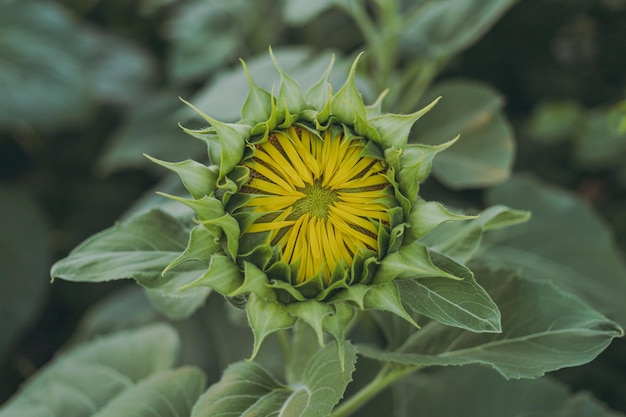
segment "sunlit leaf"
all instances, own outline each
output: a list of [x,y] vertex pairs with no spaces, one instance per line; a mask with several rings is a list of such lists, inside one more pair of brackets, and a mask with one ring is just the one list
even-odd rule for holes
[[500,309],[502,317],[502,333],[473,333],[431,322],[415,333],[398,350],[386,352],[369,346],[359,346],[359,352],[368,357],[399,364],[417,366],[440,366],[478,364],[488,365],[508,378],[535,378],[558,368],[580,365],[592,360],[607,347],[613,338],[621,336],[624,332],[617,324],[609,320],[572,295],[562,292],[552,285],[522,279],[512,273],[483,270],[475,270],[479,282],[489,293]]

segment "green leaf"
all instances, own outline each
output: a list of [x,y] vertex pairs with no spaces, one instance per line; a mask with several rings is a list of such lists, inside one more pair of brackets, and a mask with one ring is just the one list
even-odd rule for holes
[[509,177],[513,162],[514,152],[513,132],[501,111],[503,103],[502,97],[490,88],[476,82],[460,81],[451,81],[433,86],[422,100],[423,104],[429,103],[434,99],[441,96],[441,101],[415,127],[414,134],[419,142],[433,145],[446,142],[460,134],[460,138],[455,145],[435,159],[433,166],[433,174],[448,187],[455,189],[483,187],[501,183]]
[[[206,265],[198,262],[187,262],[163,276],[162,272],[166,266],[185,250],[188,232],[178,221],[161,211],[153,210],[147,213],[139,215],[116,225],[89,238],[72,251],[68,256],[54,264],[50,276],[70,281],[99,282],[129,278],[133,278],[140,284],[161,296],[173,298],[158,305],[194,303],[198,306],[208,294],[207,289],[195,289],[183,292],[177,289],[193,281],[206,272]],[[176,317],[181,313],[172,309],[171,314]]]
[[359,352],[368,357],[403,365],[420,366],[442,366],[476,364],[489,365],[507,378],[532,378],[540,376],[547,372],[565,367],[581,365],[592,360],[607,347],[613,338],[622,336],[623,331],[617,324],[609,320],[574,296],[560,291],[552,285],[523,279],[509,272],[474,269],[479,282],[491,295],[501,312],[502,333],[474,333],[446,326],[433,321],[412,335],[398,351],[387,352],[368,346],[359,346]]
[[[211,162],[219,165],[219,175],[218,180],[222,180],[242,159],[246,141],[249,138],[250,128],[246,125],[222,122],[208,115],[192,104],[184,100],[181,100],[202,117],[204,120],[210,124],[211,128],[215,133],[217,137],[217,142],[213,141],[209,150],[212,157],[219,154],[219,159]],[[207,141],[212,140],[213,136],[209,134]],[[217,148],[213,154],[211,147]],[[187,133],[193,133],[186,129]]]
[[160,417],[177,417],[190,415],[192,406],[204,390],[206,383],[206,378],[200,369],[189,367],[172,370],[162,371],[150,377],[119,395],[111,401],[93,417],[117,417],[126,415],[136,417],[152,417],[156,414]]
[[626,268],[614,243],[612,233],[597,215],[583,201],[563,190],[550,186],[530,177],[515,177],[506,184],[489,191],[486,196],[489,202],[509,203],[533,211],[533,219],[523,227],[493,232],[486,236],[485,246],[478,255],[480,259],[495,265],[507,265],[527,271],[530,277],[543,281],[553,282],[562,288],[579,296],[595,308],[619,322],[622,326],[626,326],[626,305],[622,299],[626,291]]
[[410,144],[405,147],[401,156],[401,168],[398,175],[398,181],[403,192],[411,201],[417,199],[419,188],[419,183],[423,181],[430,173],[435,156],[457,142],[459,135],[453,139],[445,143],[435,146],[419,144]]
[[28,325],[34,319],[44,301],[44,297],[49,287],[47,275],[50,260],[49,237],[49,228],[34,199],[27,192],[17,189],[0,186],[0,250],[0,329],[0,359],[9,350]]
[[482,287],[476,281],[471,273],[461,281],[435,278],[425,278],[413,280],[400,280],[396,282],[402,297],[402,301],[414,311],[448,326],[452,326],[475,332],[501,332],[500,313],[497,306]]
[[283,70],[270,48],[270,56],[280,76],[280,85],[277,100],[277,107],[284,113],[300,114],[307,106],[303,94],[297,82]]
[[420,199],[412,205],[407,221],[411,225],[405,231],[405,239],[412,241],[423,237],[429,233],[439,225],[445,223],[463,220],[471,220],[476,218],[476,216],[469,216],[461,214],[453,213],[448,210],[440,203],[432,201],[425,201]]
[[[367,125],[367,115],[364,103],[355,83],[355,78],[356,68],[361,54],[354,60],[347,79],[344,84],[331,99],[330,106],[331,114],[337,118],[342,123],[349,125],[354,125],[356,133],[366,136],[373,140],[379,139],[366,134],[366,126],[362,126],[364,122]],[[371,126],[369,130],[374,130]]]
[[257,122],[265,121],[269,119],[272,112],[272,98],[271,94],[257,85],[252,78],[246,64],[243,60],[240,60],[248,85],[248,93],[242,108],[242,120],[251,120]]
[[604,170],[610,167],[616,167],[623,166],[626,153],[626,133],[615,126],[614,118],[617,117],[611,113],[611,109],[589,111],[585,116],[582,124],[576,132],[574,139],[574,153],[576,162],[585,167]]
[[170,76],[176,81],[187,81],[197,79],[204,79],[210,75],[211,71],[223,66],[237,58],[245,41],[246,29],[252,31],[251,24],[257,15],[249,9],[255,5],[244,1],[216,2],[193,2],[182,4],[172,10],[171,16],[164,26],[168,27],[168,53],[167,68]]
[[60,355],[28,381],[14,397],[8,401],[0,411],[0,416],[38,417],[44,415],[48,416],[69,417],[91,416],[111,400],[151,375],[168,368],[173,364],[179,347],[177,334],[169,327],[164,325],[155,325],[144,328],[113,334],[78,346]]
[[[435,373],[428,374],[422,373],[406,380],[394,387],[399,400],[396,404],[396,409],[403,409],[393,416],[403,417],[427,415],[431,417],[445,417],[454,416],[477,417],[527,416],[540,417],[619,417],[623,414],[610,411],[587,393],[570,393],[567,387],[555,379],[547,377],[535,380],[506,381],[496,373],[482,367],[471,366],[461,369],[443,369]],[[449,399],[442,402],[442,398]]]
[[364,307],[368,309],[374,309],[389,312],[397,316],[402,318],[417,328],[420,328],[414,320],[406,311],[402,303],[398,285],[394,281],[379,285],[371,286],[371,289],[365,294],[364,301]]
[[428,277],[433,278],[435,277],[460,280],[464,277],[459,277],[448,271],[442,269],[434,263],[426,246],[420,242],[416,241],[408,245],[404,246],[398,251],[390,254],[385,257],[382,262],[374,277],[373,283],[381,283],[388,282],[394,279],[415,279]]
[[514,210],[502,205],[498,205],[487,208],[483,211],[477,219],[462,223],[458,222],[442,224],[427,235],[422,240],[429,248],[437,252],[443,253],[462,263],[466,262],[473,257],[480,246],[484,232],[491,230],[513,226],[527,221],[530,217],[530,213],[526,211]]
[[570,135],[574,134],[579,127],[579,123],[582,115],[582,110],[579,104],[573,101],[542,101],[535,106],[528,122],[528,129],[532,138],[537,141],[546,144],[554,144],[565,139]]
[[437,97],[433,102],[421,109],[411,114],[402,115],[398,114],[385,114],[374,117],[367,121],[377,130],[380,135],[381,144],[383,149],[394,147],[400,149],[405,149],[411,129],[417,120],[418,120],[433,108],[439,100]]
[[289,313],[283,304],[272,301],[265,300],[255,294],[250,294],[246,307],[246,310],[249,323],[254,335],[254,347],[251,355],[251,359],[255,358],[265,338],[269,335],[274,332],[292,327],[297,319]]
[[199,277],[195,280],[176,289],[186,291],[189,289],[199,287],[207,287],[215,290],[222,294],[227,295],[235,292],[243,283],[243,279],[241,271],[235,263],[227,256],[219,254],[213,254],[209,267],[204,271],[203,275]]
[[435,2],[427,3],[424,10],[414,14],[414,20],[408,22],[408,26],[403,33],[403,46],[413,53],[417,52],[423,58],[437,58],[453,55],[468,47],[475,42],[514,4],[515,0],[479,0],[470,2],[462,0],[442,0]]
[[354,346],[347,345],[344,361],[347,366],[342,370],[340,364],[340,359],[335,345],[329,344],[315,353],[299,375],[295,375],[296,383],[288,386],[280,383],[256,362],[241,362],[231,365],[224,373],[221,380],[206,391],[194,406],[191,417],[218,417],[252,415],[263,417],[275,416],[292,417],[310,417],[327,416],[342,397],[345,389],[351,378],[356,358]]
[[199,199],[214,192],[217,186],[218,168],[215,166],[207,166],[190,159],[176,163],[171,163],[159,160],[144,154],[151,161],[168,169],[178,174],[185,187],[195,199]]
[[288,0],[284,3],[283,10],[283,19],[288,23],[298,25],[302,25],[314,19],[328,9],[334,6],[337,2],[337,0],[318,0],[314,2],[303,0]]
[[[154,166],[145,160],[144,154],[149,154],[155,158],[171,160],[181,160],[187,158],[206,158],[206,148],[200,141],[192,140],[178,126],[180,119],[178,113],[181,108],[181,104],[176,94],[167,91],[146,98],[140,106],[136,106],[127,112],[125,122],[113,132],[104,150],[99,157],[96,167],[99,172],[106,174],[130,168],[150,168]],[[157,167],[153,168],[163,171]]]
[[0,16],[0,60],[3,64],[0,69],[0,126],[15,128],[30,124],[39,127],[46,128],[63,126],[77,121],[86,115],[92,103],[89,96],[90,82],[90,74],[85,68],[86,57],[82,45],[83,30],[75,20],[57,2],[28,1],[3,1]]
[[162,320],[162,316],[152,305],[143,288],[135,285],[129,285],[104,297],[88,309],[79,322],[72,337],[72,341],[85,341],[101,335],[144,326]]
[[314,300],[308,300],[299,302],[292,303],[286,306],[288,310],[293,316],[297,317],[310,325],[317,335],[318,345],[323,346],[324,345],[323,324],[325,318],[333,313],[333,308],[328,304]]

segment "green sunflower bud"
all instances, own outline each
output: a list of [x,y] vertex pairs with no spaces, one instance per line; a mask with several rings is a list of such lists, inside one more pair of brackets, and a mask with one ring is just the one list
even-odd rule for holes
[[435,147],[408,143],[411,126],[437,102],[411,115],[380,114],[380,99],[372,106],[366,106],[355,86],[356,58],[344,87],[334,94],[327,80],[333,63],[320,80],[305,95],[274,59],[281,81],[277,97],[256,85],[242,61],[249,85],[249,93],[242,110],[242,121],[232,124],[219,122],[192,106],[211,126],[204,129],[185,131],[207,143],[210,162],[207,166],[192,160],[174,164],[153,160],[179,174],[192,199],[171,197],[195,210],[198,225],[191,233],[188,249],[168,267],[166,271],[190,260],[210,258],[209,271],[182,289],[205,285],[240,303],[247,298],[246,310],[255,338],[253,357],[265,337],[275,331],[291,327],[298,320],[308,323],[315,331],[321,344],[325,333],[332,334],[342,350],[346,330],[357,309],[377,309],[391,312],[418,326],[404,308],[396,280],[429,277],[460,279],[451,271],[442,269],[424,246],[415,242],[440,223],[471,218],[449,212],[437,203],[427,203],[419,197],[419,183],[427,177],[434,156],[454,142]]

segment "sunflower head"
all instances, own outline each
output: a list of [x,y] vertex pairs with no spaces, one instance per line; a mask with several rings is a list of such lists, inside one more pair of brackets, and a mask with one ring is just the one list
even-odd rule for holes
[[211,125],[205,129],[185,131],[207,143],[209,160],[207,165],[190,160],[174,164],[152,159],[178,173],[192,198],[170,197],[191,207],[196,213],[198,226],[191,231],[188,248],[165,271],[191,259],[205,261],[209,265],[205,274],[181,289],[200,285],[207,286],[246,306],[249,321],[255,336],[255,354],[265,336],[277,330],[291,327],[299,319],[311,325],[323,344],[323,332],[330,333],[342,346],[347,326],[358,309],[374,308],[390,311],[415,324],[403,306],[394,280],[393,263],[384,260],[427,232],[429,211],[418,195],[420,182],[428,175],[433,157],[452,142],[436,147],[407,143],[412,125],[436,103],[409,115],[381,114],[380,107],[382,97],[372,106],[365,105],[355,85],[356,59],[342,88],[334,94],[328,78],[333,62],[319,81],[304,95],[295,81],[283,71],[272,55],[281,80],[277,96],[266,91],[255,83],[242,60],[250,91],[242,109],[242,120],[237,123],[222,123],[189,104]]

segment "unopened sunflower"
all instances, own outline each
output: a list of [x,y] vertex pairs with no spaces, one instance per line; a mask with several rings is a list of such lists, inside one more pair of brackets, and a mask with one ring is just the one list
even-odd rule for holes
[[[373,106],[366,106],[355,86],[356,58],[343,87],[334,94],[327,78],[333,65],[310,90],[303,94],[295,81],[275,62],[282,81],[276,96],[259,87],[242,64],[249,84],[249,94],[242,111],[242,121],[231,124],[220,122],[194,108],[211,125],[205,129],[185,131],[207,142],[210,163],[206,165],[191,160],[175,164],[152,160],[177,172],[193,198],[169,197],[188,205],[196,212],[198,226],[192,230],[187,250],[167,268],[165,272],[186,261],[197,259],[197,254],[211,252],[210,264],[205,275],[180,290],[196,286],[207,286],[246,306],[248,318],[255,336],[254,356],[265,337],[272,332],[291,327],[299,319],[312,326],[322,344],[324,332],[331,334],[342,347],[346,329],[358,309],[386,310],[416,324],[404,309],[395,280],[437,276],[455,278],[434,264],[417,240],[441,222],[466,218],[448,212],[438,204],[425,202],[418,196],[419,184],[429,173],[433,157],[452,143],[436,146],[407,143],[411,128],[436,102],[410,115],[380,114],[380,98]],[[408,259],[415,267],[409,277],[394,265]]]

